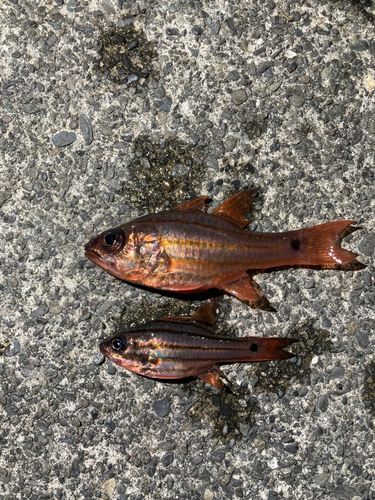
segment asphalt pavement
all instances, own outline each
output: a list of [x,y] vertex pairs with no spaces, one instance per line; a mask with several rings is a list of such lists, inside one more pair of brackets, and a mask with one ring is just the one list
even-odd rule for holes
[[[94,499],[135,500],[188,500],[375,499],[374,440],[375,392],[374,281],[375,9],[371,0],[214,1],[38,0],[2,0],[0,7],[0,290],[0,500]],[[356,264],[343,269],[290,269],[257,274],[254,278],[275,311],[251,308],[230,296],[219,297],[217,331],[237,336],[289,336],[301,340],[289,348],[297,355],[289,361],[223,366],[236,395],[220,391],[197,379],[168,384],[138,376],[106,362],[98,347],[101,340],[134,323],[167,316],[193,313],[201,302],[132,286],[107,274],[84,258],[84,244],[98,233],[150,212],[166,210],[197,195],[210,195],[209,212],[230,195],[250,187],[257,189],[249,229],[266,232],[285,231],[341,219],[355,220],[360,229],[346,237],[341,246],[359,254]]]

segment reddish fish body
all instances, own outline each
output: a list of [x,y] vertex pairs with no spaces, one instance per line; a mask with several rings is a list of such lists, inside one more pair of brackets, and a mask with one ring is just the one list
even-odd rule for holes
[[217,364],[244,362],[255,362],[290,358],[294,355],[282,349],[291,344],[295,340],[283,338],[260,338],[256,337],[234,338],[214,335],[208,324],[202,323],[205,310],[213,315],[216,307],[216,301],[207,301],[192,318],[167,318],[138,325],[127,331],[117,334],[101,343],[100,348],[102,353],[111,361],[138,374],[157,379],[179,379],[195,376],[204,380],[220,388],[224,388],[224,375],[218,368]]
[[247,302],[259,299],[245,271],[253,269],[263,269],[282,266],[329,264],[342,264],[353,260],[356,255],[339,247],[338,235],[354,221],[340,221],[282,233],[259,233],[246,231],[242,228],[249,223],[243,218],[250,208],[254,192],[249,190],[233,196],[227,200],[210,215],[203,211],[205,197],[193,200],[170,211],[150,214],[101,234],[86,245],[86,257],[108,272],[121,279],[153,288],[185,293],[201,292],[211,288],[219,288]]

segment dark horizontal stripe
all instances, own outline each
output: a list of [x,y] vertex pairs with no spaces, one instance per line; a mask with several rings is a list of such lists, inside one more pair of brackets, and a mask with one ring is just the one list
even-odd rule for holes
[[[152,349],[156,349],[148,344],[154,341],[159,344],[157,348],[162,349],[162,348],[174,350],[210,350],[214,351],[231,350],[236,350],[241,349],[240,345],[245,343],[250,340],[246,338],[239,338],[207,336],[201,335],[198,333],[191,333],[184,331],[184,328],[176,329],[175,332],[161,328],[153,328],[151,332],[155,335],[149,338],[137,338],[138,336],[145,335],[142,331],[136,332],[136,336],[130,338],[136,343],[137,341],[146,343],[143,346],[139,345],[137,346]],[[163,340],[161,337],[162,334],[172,336],[177,336],[181,338],[175,340],[171,339]],[[181,342],[183,337],[190,339],[190,342]],[[151,330],[146,330],[147,334],[145,334],[149,337]],[[227,344],[233,344],[231,346]]]

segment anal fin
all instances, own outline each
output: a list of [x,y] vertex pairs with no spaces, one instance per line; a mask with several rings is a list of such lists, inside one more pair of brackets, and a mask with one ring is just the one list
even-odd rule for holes
[[250,302],[259,301],[260,297],[253,287],[251,283],[250,278],[248,274],[244,273],[239,279],[230,283],[220,286],[220,289],[224,291],[229,294],[234,296],[243,302],[247,304]]
[[216,366],[209,368],[203,372],[195,375],[195,376],[217,388],[228,391],[228,392],[232,392],[230,389],[231,383],[220,369],[220,368]]

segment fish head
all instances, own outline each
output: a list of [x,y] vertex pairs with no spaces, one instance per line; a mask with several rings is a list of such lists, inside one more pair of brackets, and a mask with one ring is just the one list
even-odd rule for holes
[[154,356],[152,346],[150,346],[150,338],[139,338],[139,334],[134,336],[134,332],[123,332],[115,335],[102,341],[100,345],[100,351],[108,360],[122,367],[139,374],[145,374],[156,365],[159,364],[159,360]]
[[136,260],[134,238],[134,233],[125,225],[104,232],[94,238],[85,245],[85,257],[102,269],[109,273],[122,279],[126,279],[126,274],[136,266]]
[[103,355],[110,361],[125,368],[131,369],[130,367],[132,363],[131,347],[131,343],[125,335],[121,334],[118,334],[104,340],[100,345],[100,350]]

